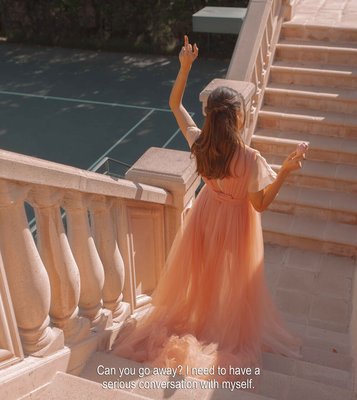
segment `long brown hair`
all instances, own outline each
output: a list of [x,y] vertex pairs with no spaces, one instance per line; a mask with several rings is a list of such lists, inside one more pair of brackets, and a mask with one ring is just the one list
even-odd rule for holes
[[[230,170],[230,162],[237,147],[245,148],[238,129],[238,113],[241,109],[245,116],[244,100],[242,96],[236,91],[228,87],[221,86],[212,91],[207,100],[206,113],[206,117],[202,132],[191,148],[191,153],[196,157],[197,167],[197,171],[200,175],[210,179],[221,179],[231,175]],[[245,117],[244,116],[241,125],[243,130]]]

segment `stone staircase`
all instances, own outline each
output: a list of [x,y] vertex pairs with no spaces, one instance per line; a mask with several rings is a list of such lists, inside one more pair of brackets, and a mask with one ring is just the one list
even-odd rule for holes
[[71,400],[111,400],[115,399],[126,400],[132,400],[147,399],[147,397],[140,396],[140,395],[123,391],[119,391],[103,390],[100,384],[75,376],[62,372],[57,372],[56,374],[50,383],[41,387],[35,391],[22,397],[17,400],[62,400],[66,399]]
[[357,207],[356,203],[357,179],[357,29],[333,28],[288,22],[283,25],[264,98],[264,103],[259,114],[257,128],[251,144],[260,151],[277,170],[287,154],[295,149],[298,142],[309,141],[310,149],[302,170],[290,176],[270,210],[264,214],[263,221],[265,240],[269,242],[349,256],[356,256],[357,236]]
[[[302,359],[292,359],[275,354],[264,353],[262,375],[255,379],[256,392],[249,392],[245,390],[201,387],[202,381],[191,378],[180,379],[169,375],[155,375],[152,371],[142,378],[137,373],[143,365],[129,360],[113,356],[109,353],[97,352],[87,361],[79,377],[59,372],[50,383],[23,397],[19,400],[36,400],[49,399],[53,400],[74,399],[161,399],[240,400],[299,400],[303,399],[320,400],[353,400],[353,369],[348,329],[351,316],[351,302],[352,280],[356,262],[353,258],[273,245],[266,245],[266,275],[268,284],[278,306],[290,330],[303,340]],[[164,388],[171,382],[179,385],[179,389]],[[128,370],[122,377],[118,374],[119,368]],[[151,388],[146,387],[153,382],[162,387]],[[103,375],[104,367],[109,372]]]
[[[204,389],[199,386],[201,381],[190,378],[183,379],[186,385],[197,383],[197,389],[183,388],[174,390],[168,389],[148,389],[138,387],[144,383],[156,381],[164,384],[175,379],[171,376],[160,376],[151,374],[140,379],[137,375],[127,375],[122,378],[122,382],[135,382],[129,392],[152,399],[170,399],[265,400],[300,400],[305,398],[310,400],[354,400],[353,387],[353,369],[348,330],[351,313],[352,280],[356,262],[353,258],[273,245],[266,245],[266,275],[268,284],[278,306],[290,330],[303,340],[302,359],[292,359],[275,354],[264,353],[262,375],[257,379],[255,392],[217,388]],[[101,385],[106,381],[116,381],[118,377],[114,375],[108,376],[99,375],[97,370],[98,364],[110,368],[127,368],[138,371],[142,365],[132,361],[112,356],[111,353],[98,353],[93,355],[81,373],[81,377]]]

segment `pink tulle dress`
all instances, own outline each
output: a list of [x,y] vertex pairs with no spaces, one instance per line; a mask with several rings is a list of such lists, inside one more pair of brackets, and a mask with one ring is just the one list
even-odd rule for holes
[[[205,184],[194,203],[185,220],[183,228],[178,232],[169,254],[164,271],[152,296],[152,307],[143,317],[129,319],[113,346],[112,353],[127,358],[155,366],[170,367],[187,366],[188,376],[192,367],[237,367],[260,366],[262,350],[299,358],[300,342],[286,331],[281,322],[264,280],[264,250],[260,215],[249,202],[248,193],[260,191],[275,180],[276,175],[258,151],[246,146],[234,154],[230,167],[233,176],[218,180],[204,180]],[[200,132],[197,128],[189,128],[188,141],[190,146]],[[213,379],[210,374],[206,379]]]

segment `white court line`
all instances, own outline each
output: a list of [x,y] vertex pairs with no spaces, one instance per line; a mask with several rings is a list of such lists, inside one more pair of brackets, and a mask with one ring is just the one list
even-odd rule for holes
[[[135,109],[150,110],[143,118],[128,131],[112,146],[100,157],[87,169],[91,170],[119,144],[131,133],[144,121],[155,111],[168,112],[173,112],[169,109],[131,105],[120,103],[115,103],[98,101],[82,99],[61,97],[55,96],[50,96],[18,92],[0,90],[0,94],[16,96],[24,97],[37,98],[45,100],[53,100],[70,102],[86,104],[103,105],[107,106],[129,108]],[[177,129],[173,135],[168,139],[162,147],[165,148],[176,137],[180,130],[181,129]],[[35,217],[29,223],[30,228],[35,221]],[[195,113],[191,112],[189,114],[193,117]]]
[[116,107],[130,108],[135,109],[152,110],[172,113],[170,109],[150,107],[131,105],[120,103],[115,103],[98,101],[81,99],[51,96],[33,94],[0,90],[0,94],[11,95],[16,96],[27,97],[38,98],[46,100],[53,100],[71,102],[88,104],[101,105]]
[[[162,148],[166,148],[177,135],[180,131],[180,128],[178,128],[174,133],[165,143],[162,147]],[[194,115],[194,113],[192,112],[190,114],[192,118]]]
[[[143,118],[128,131],[113,145],[100,157],[88,168],[88,170],[92,170],[103,158],[107,156],[107,154],[111,151],[119,144],[131,133],[145,120],[157,109],[151,109]],[[28,223],[32,233],[32,225],[36,222],[36,218],[35,217]]]
[[157,109],[151,109],[145,116],[128,131],[113,145],[97,160],[88,168],[88,170],[92,170],[96,165],[97,164],[106,156],[119,144],[131,133]]
[[[101,156],[87,169],[91,170],[105,157],[119,144],[131,133],[144,121],[150,116],[153,112],[159,110],[154,108],[155,109],[150,109],[150,111],[138,122],[128,131],[113,145]],[[36,218],[35,217],[29,222],[29,226],[32,232],[33,227],[31,226],[36,222]]]
[[169,144],[177,135],[180,131],[180,128],[178,128],[175,132],[165,143],[162,147],[162,148],[166,148]]

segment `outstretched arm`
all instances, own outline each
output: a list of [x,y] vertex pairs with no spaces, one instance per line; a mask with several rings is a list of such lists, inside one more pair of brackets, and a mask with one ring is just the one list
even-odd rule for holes
[[271,203],[275,198],[288,175],[293,171],[302,168],[301,161],[305,159],[305,155],[292,152],[286,159],[280,169],[274,182],[261,191],[253,193],[249,193],[249,199],[254,208],[259,212],[263,212]]
[[180,69],[170,95],[169,105],[175,117],[180,128],[187,140],[188,140],[187,129],[189,127],[195,127],[196,125],[190,115],[182,104],[182,100],[191,66],[198,55],[198,49],[195,43],[193,47],[188,40],[188,38],[185,34],[184,40],[184,44],[179,55]]

